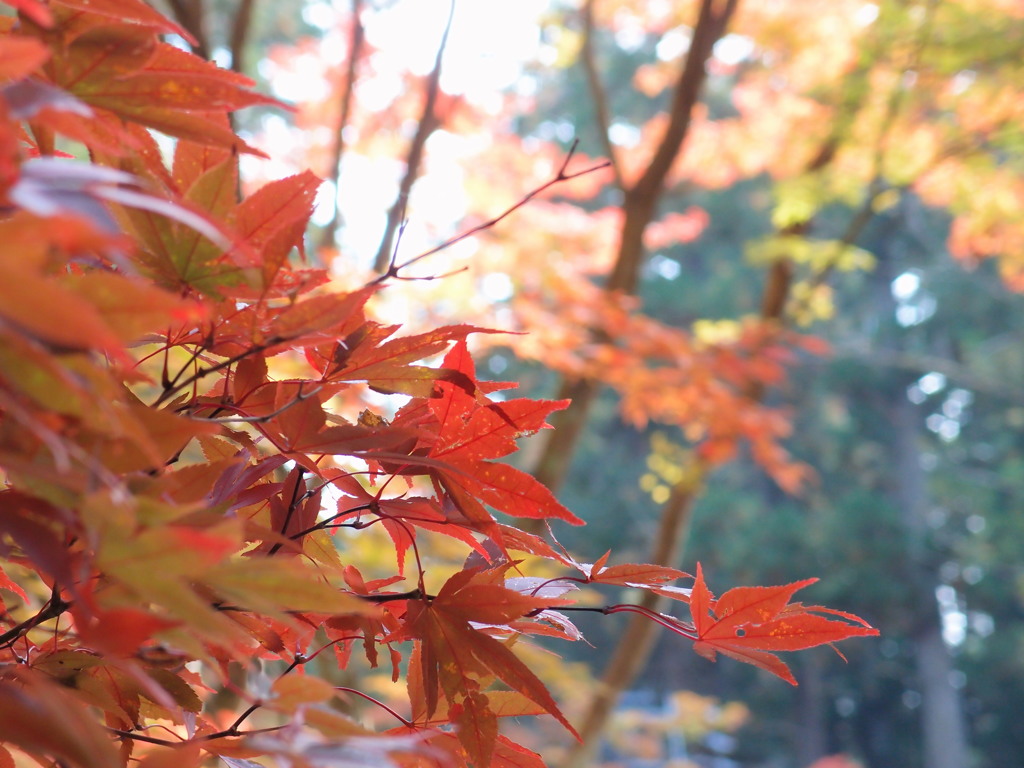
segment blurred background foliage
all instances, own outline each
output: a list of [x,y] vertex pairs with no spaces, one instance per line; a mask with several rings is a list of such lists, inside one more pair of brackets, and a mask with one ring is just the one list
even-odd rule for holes
[[[496,215],[557,172],[573,140],[580,141],[570,171],[612,155],[615,168],[563,184],[494,227],[418,264],[422,280],[391,286],[375,311],[406,324],[470,320],[529,333],[490,341],[481,366],[497,379],[519,381],[528,395],[554,396],[584,380],[598,380],[589,409],[569,412],[581,434],[564,452],[569,473],[547,479],[588,527],[555,532],[567,547],[593,560],[610,547],[622,560],[645,561],[673,489],[692,484],[675,563],[691,571],[698,558],[716,577],[712,589],[822,577],[809,599],[858,613],[882,629],[882,639],[849,645],[846,665],[824,648],[794,658],[800,688],[791,689],[755,669],[725,662],[710,666],[664,635],[616,707],[592,765],[638,766],[1000,768],[1024,761],[1024,566],[1024,389],[1024,196],[1023,7],[1015,0],[565,1],[457,0],[447,34],[449,4],[440,0],[287,0],[283,2],[169,0],[212,57],[247,72],[295,110],[249,112],[239,125],[276,162],[245,161],[248,184],[308,166],[327,180],[312,239],[342,284],[357,285],[395,245],[407,257]],[[718,19],[684,136],[657,186],[633,280],[615,282],[623,224],[677,106],[671,95],[702,35],[702,13]],[[727,348],[752,324],[822,338],[829,351],[813,355],[792,344],[781,377],[743,368],[776,352],[766,346],[751,348],[724,411],[701,410],[704,396],[668,374],[678,363],[686,381],[725,374],[699,356],[703,344]],[[555,648],[569,663],[536,662],[579,719],[624,627],[615,616],[582,623],[590,644]],[[742,428],[718,460],[700,454],[723,411],[783,414],[790,457],[764,459]],[[556,766],[580,760],[555,730],[525,736]],[[684,347],[651,363],[649,341],[671,331]],[[544,474],[544,446],[528,446],[533,468]],[[782,285],[782,308],[767,309],[771,288]],[[652,366],[644,389],[628,374]],[[653,323],[630,326],[618,312]],[[790,466],[809,468],[793,483]]]

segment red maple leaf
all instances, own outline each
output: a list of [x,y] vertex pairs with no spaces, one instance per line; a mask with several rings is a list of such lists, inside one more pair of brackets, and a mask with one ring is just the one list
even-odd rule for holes
[[414,657],[416,669],[410,673],[410,680],[422,687],[415,698],[426,702],[425,715],[428,720],[438,709],[440,694],[444,695],[454,719],[462,724],[458,740],[477,759],[477,764],[487,765],[495,743],[496,729],[492,728],[494,712],[484,691],[495,677],[553,716],[572,733],[576,735],[545,686],[505,643],[493,636],[489,631],[562,601],[529,596],[494,583],[495,572],[470,569],[453,574],[434,598],[409,600],[403,628],[385,640],[390,641],[413,639],[418,642]]
[[441,367],[457,374],[459,381],[441,380],[435,384],[438,397],[415,399],[396,415],[395,425],[416,425],[426,436],[427,456],[435,461],[428,471],[466,517],[480,530],[499,540],[500,531],[484,504],[512,516],[528,518],[558,518],[577,525],[583,522],[560,503],[549,490],[530,475],[509,465],[490,461],[507,455],[517,450],[516,439],[531,434],[544,427],[551,412],[566,407],[569,401],[546,401],[521,398],[502,401],[491,400],[486,393],[503,386],[477,382],[474,365],[464,340],[459,340],[446,355]]
[[[775,587],[739,587],[729,590],[716,601],[705,584],[699,562],[690,600],[690,608],[697,638],[693,649],[713,662],[718,652],[740,661],[760,667],[796,686],[796,681],[786,664],[769,651],[794,651],[834,642],[855,636],[876,636],[880,633],[857,616],[820,607],[788,603],[794,592],[818,581],[814,578]],[[849,621],[842,621],[826,618],[822,613],[838,616]]]

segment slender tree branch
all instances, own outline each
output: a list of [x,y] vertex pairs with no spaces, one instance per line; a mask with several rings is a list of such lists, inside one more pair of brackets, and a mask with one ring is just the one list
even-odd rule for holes
[[168,0],[169,5],[178,23],[192,35],[196,42],[193,48],[195,53],[205,59],[211,59],[211,47],[209,38],[206,31],[206,27],[203,0]]
[[370,284],[380,283],[390,278],[398,278],[400,271],[430,256],[445,250],[459,242],[491,228],[528,203],[540,194],[557,184],[589,174],[609,166],[609,162],[605,161],[577,172],[567,174],[567,168],[578,144],[578,140],[573,142],[560,169],[553,178],[526,194],[524,197],[497,216],[467,230],[444,242],[400,264],[396,263],[393,255],[392,262],[385,273],[374,280]]
[[[790,258],[775,260],[768,271],[768,276],[762,292],[761,311],[762,319],[778,321],[783,317],[794,277],[794,264]],[[806,168],[805,173],[815,173],[826,167],[834,159],[839,143],[839,128],[836,127]],[[810,220],[792,224],[782,230],[779,234],[783,236],[802,236],[809,230]]]
[[186,740],[182,739],[177,741],[148,736],[140,733],[110,727],[106,728],[107,732],[125,738],[161,746],[179,747],[194,743],[208,742],[223,738],[227,738],[274,732],[280,730],[286,726],[274,726],[246,731],[238,731],[233,727],[228,729]]
[[334,202],[331,219],[322,234],[320,245],[324,249],[336,246],[338,230],[342,224],[342,216],[338,205],[341,167],[341,163],[345,147],[343,132],[349,123],[354,100],[354,92],[365,41],[365,29],[361,19],[363,0],[352,0],[351,21],[348,55],[345,75],[340,95],[338,125],[333,134],[333,144],[329,169],[329,178],[334,190]]
[[[722,36],[739,0],[703,0],[687,58],[675,87],[668,127],[648,167],[635,184],[625,190],[623,204],[624,219],[619,235],[616,260],[605,286],[606,290],[635,294],[644,255],[643,234],[657,212],[657,205],[664,192],[664,182],[689,130],[692,114],[706,78],[706,64],[715,43]],[[570,407],[553,415],[551,421],[554,429],[539,439],[540,451],[532,473],[543,484],[556,491],[564,481],[591,408],[601,389],[601,383],[589,379],[573,380],[566,377],[561,383],[558,397],[572,399]],[[538,532],[537,526],[528,523],[523,529]],[[716,12],[716,5],[722,5],[721,11]]]
[[652,159],[634,188],[637,193],[646,196],[658,194],[671,167],[681,150],[688,133],[694,107],[698,102],[706,77],[707,62],[712,56],[713,47],[722,36],[738,5],[739,0],[703,0],[700,12],[693,34],[685,64],[675,87],[669,114],[669,125]]
[[436,109],[443,60],[455,11],[455,0],[450,0],[449,13],[435,60],[434,66],[427,80],[425,97],[416,132],[410,145],[406,163],[406,170],[400,185],[398,196],[388,213],[387,224],[374,263],[374,270],[383,274],[393,262],[393,246],[396,233],[403,219],[412,187],[420,172],[426,142],[439,125]]
[[189,742],[185,739],[174,741],[172,740],[148,736],[137,732],[123,730],[111,727],[107,727],[107,731],[112,734],[135,741],[147,743],[156,745],[178,747],[186,744]]
[[[845,249],[854,243],[875,215],[874,205],[880,195],[887,189],[884,179],[885,156],[887,145],[908,92],[901,83],[895,83],[889,92],[872,152],[870,182],[861,205],[850,221],[836,246],[834,255],[822,270],[810,279],[811,288],[824,284],[834,270]],[[762,317],[766,319],[783,320],[794,270],[791,259],[779,259],[772,265],[762,307]],[[833,121],[832,132],[808,167],[805,173],[815,173],[830,164],[834,158],[852,115],[860,108],[862,102],[842,100],[840,104],[840,116]],[[911,70],[917,66],[932,36],[936,2],[930,2],[920,23],[914,45],[905,62],[899,62],[899,71]],[[809,220],[786,228],[779,234],[803,236],[813,223]],[[862,63],[849,79],[855,83],[864,80],[870,72],[866,62]],[[847,89],[855,93],[861,93],[862,85]]]
[[[293,516],[297,505],[301,502],[299,488],[303,486],[303,478],[305,471],[301,466],[296,468],[296,474],[295,486],[292,492],[292,497],[289,503],[285,519],[282,525],[281,536],[286,535],[288,527]],[[272,546],[268,552],[268,555],[273,555],[281,549],[283,544],[280,541]]]
[[370,595],[355,595],[365,601],[375,603],[381,603],[398,601],[403,600],[432,600],[435,596],[424,593],[421,589],[418,588],[402,593]]
[[291,540],[298,540],[305,536],[318,530],[323,530],[332,527],[340,527],[345,524],[333,525],[334,521],[341,517],[358,511],[369,510],[373,508],[373,504],[365,504],[351,508],[332,516],[290,536]]
[[251,30],[255,0],[241,0],[235,13],[228,43],[231,57],[231,69],[240,73],[245,73],[244,59],[245,51]]
[[51,596],[47,602],[36,615],[22,622],[0,635],[0,648],[9,648],[29,631],[47,621],[56,618],[61,615],[72,606],[72,602],[66,601],[60,597],[59,589],[55,584],[51,592]]
[[[237,734],[239,727],[243,724],[246,719],[263,706],[263,701],[257,700],[244,710],[228,728],[221,732],[224,736]],[[295,667],[291,666],[278,677],[281,678]]]
[[[205,350],[205,346],[201,344],[197,344],[190,354],[189,359],[185,362],[174,376],[170,378],[168,369],[170,346],[166,347],[165,351],[161,377],[161,384],[164,390],[166,391],[176,387],[177,383],[185,373],[200,357]],[[183,386],[188,386],[188,382]]]
[[178,392],[211,374],[224,369],[235,363],[252,355],[260,353],[287,340],[280,337],[274,337],[261,344],[256,345],[240,353],[208,367],[199,370],[179,383],[176,382],[187,366],[187,365],[169,383],[165,384],[160,396],[149,406],[154,408],[160,405]]
[[398,714],[394,709],[377,699],[363,692],[353,688],[342,686],[335,686],[336,691],[344,693],[350,693],[360,697],[372,703],[386,711],[408,728],[414,728],[415,724]]
[[[323,389],[323,385],[318,385],[303,393],[302,387],[306,382],[300,382],[296,396],[274,411],[261,416],[238,416],[216,417],[193,417],[198,421],[211,423],[228,424],[238,423],[259,424],[267,423],[296,405],[315,396]],[[227,406],[218,404],[217,411],[224,410]]]
[[624,191],[627,187],[617,158],[615,147],[611,140],[610,131],[611,121],[607,89],[602,84],[596,61],[594,46],[594,27],[593,8],[596,0],[587,0],[581,10],[583,25],[583,37],[581,53],[581,59],[587,82],[591,101],[593,105],[598,133],[614,175],[616,186]]
[[942,356],[913,353],[871,346],[864,341],[837,346],[834,352],[834,357],[855,360],[873,368],[883,367],[910,372],[916,376],[934,372],[941,374],[956,385],[975,392],[1002,399],[1010,403],[1024,406],[1024,392],[1010,382],[1003,381],[976,373],[971,367]]
[[715,44],[722,36],[738,5],[739,0],[703,0],[685,63],[674,89],[667,128],[651,160],[636,183],[626,190],[624,204],[625,214],[616,263],[606,285],[608,290],[635,293],[644,254],[643,241],[644,231],[657,213],[657,205],[664,192],[665,181],[674,162],[681,152],[690,127],[694,108],[698,102],[707,76],[707,64]]

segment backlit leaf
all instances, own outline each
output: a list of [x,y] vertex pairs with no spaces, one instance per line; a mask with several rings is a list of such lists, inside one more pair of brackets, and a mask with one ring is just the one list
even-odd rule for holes
[[36,756],[53,756],[67,761],[77,768],[118,768],[120,761],[107,734],[94,720],[86,708],[60,686],[47,681],[43,675],[21,669],[13,678],[0,680],[0,742],[8,743]]
[[856,624],[828,619],[813,613],[814,609],[788,603],[793,593],[817,581],[812,579],[776,587],[737,587],[726,592],[716,602],[705,585],[701,568],[698,564],[690,605],[697,637],[694,650],[713,661],[717,652],[765,669],[793,684],[797,684],[787,666],[770,652],[804,649],[857,636],[877,636],[879,632],[856,617],[849,616]]

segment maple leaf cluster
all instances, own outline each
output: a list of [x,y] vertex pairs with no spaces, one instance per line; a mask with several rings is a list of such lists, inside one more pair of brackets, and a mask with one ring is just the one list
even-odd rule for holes
[[[688,574],[657,566],[579,564],[555,543],[519,530],[496,516],[582,523],[533,477],[501,461],[566,402],[503,397],[500,385],[478,380],[466,340],[483,329],[456,324],[409,336],[367,318],[366,306],[387,280],[340,293],[303,258],[303,239],[319,180],[308,171],[272,182],[239,200],[238,155],[257,152],[230,129],[228,112],[272,101],[250,90],[250,81],[167,44],[162,35],[189,35],[140,0],[5,0],[19,15],[0,19],[0,612],[0,765],[12,765],[16,753],[80,768],[187,766],[219,759],[237,767],[265,755],[293,765],[350,764],[540,766],[540,757],[499,733],[499,717],[547,714],[573,730],[544,684],[514,651],[531,634],[580,639],[567,611],[627,612],[636,606],[587,607],[565,597],[580,583],[652,590],[690,605],[692,623],[653,613],[650,618],[694,640],[704,656],[719,651],[794,681],[773,653],[877,633],[854,616],[788,603],[795,586],[731,590],[713,601],[699,568],[692,590],[672,584]],[[306,665],[329,649],[340,670],[357,670],[356,646],[370,668],[385,662],[407,683],[408,706],[401,711]],[[395,570],[391,577],[367,578],[352,558],[351,537],[368,528],[381,528],[394,544]],[[428,580],[421,549],[435,535],[453,538],[470,552],[463,567],[437,585]],[[344,694],[366,700],[395,718],[394,728],[372,731],[334,706]],[[547,580],[521,573],[526,557],[582,574]],[[259,662],[273,680],[237,688],[231,670]],[[401,406],[393,411],[347,410],[368,389]],[[240,712],[214,706],[216,688],[241,696]],[[173,152],[163,152],[152,131],[173,139]],[[80,147],[88,162],[56,148]]]

